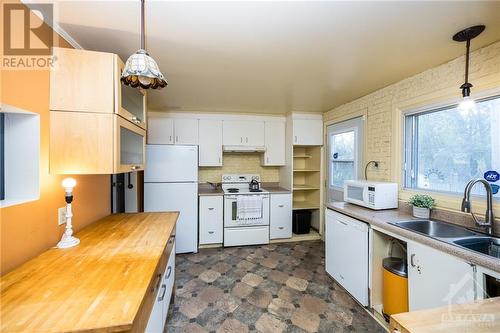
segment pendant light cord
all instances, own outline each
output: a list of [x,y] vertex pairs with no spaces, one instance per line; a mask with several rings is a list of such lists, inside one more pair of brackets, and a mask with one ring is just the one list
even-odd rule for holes
[[465,81],[466,85],[468,83],[469,69],[469,62],[470,44],[470,39],[467,39],[466,44],[466,52],[465,77]]
[[144,14],[145,0],[141,0],[141,30],[140,41],[141,47],[144,51],[145,49],[145,25]]

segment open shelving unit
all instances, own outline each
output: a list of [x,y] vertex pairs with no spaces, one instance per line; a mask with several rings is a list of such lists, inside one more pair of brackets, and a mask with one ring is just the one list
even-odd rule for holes
[[[294,146],[293,149],[292,191],[293,195],[293,210],[311,210],[311,224],[315,229],[319,226],[321,199],[321,146]],[[318,236],[318,232],[312,228],[309,236],[313,235]],[[307,235],[294,235],[294,237],[307,237]]]

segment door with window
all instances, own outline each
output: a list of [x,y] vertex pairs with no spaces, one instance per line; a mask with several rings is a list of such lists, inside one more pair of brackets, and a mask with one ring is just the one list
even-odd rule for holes
[[328,151],[327,202],[343,201],[343,186],[345,180],[358,179],[362,177],[363,145],[363,134],[364,122],[363,117],[359,117],[350,120],[331,125],[327,127],[328,144]]

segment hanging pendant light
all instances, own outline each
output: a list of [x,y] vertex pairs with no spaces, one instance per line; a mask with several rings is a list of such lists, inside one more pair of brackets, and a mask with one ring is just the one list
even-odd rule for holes
[[459,105],[459,109],[466,111],[473,110],[475,107],[475,102],[470,96],[471,88],[474,86],[468,82],[469,70],[470,41],[476,37],[484,31],[485,27],[484,25],[478,25],[470,27],[458,32],[453,36],[453,40],[459,42],[466,42],[466,48],[465,71],[465,82],[459,87],[462,91],[463,100]]
[[149,56],[145,49],[144,9],[144,0],[141,0],[141,48],[135,53],[128,58],[121,76],[121,80],[123,84],[133,87],[140,87],[144,89],[160,89],[167,86],[167,82],[154,59]]

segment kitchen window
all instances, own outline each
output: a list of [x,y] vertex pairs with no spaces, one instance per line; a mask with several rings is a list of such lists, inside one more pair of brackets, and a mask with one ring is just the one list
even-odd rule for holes
[[[494,96],[476,101],[476,107],[470,110],[462,110],[455,105],[405,115],[405,131],[404,182],[406,188],[461,194],[468,181],[474,178],[488,177],[492,185],[496,197],[500,197],[498,189],[499,181],[495,181],[495,174],[500,172],[500,96]],[[477,195],[484,195],[485,191],[482,186],[475,186],[473,192]]]
[[327,200],[330,202],[334,201],[343,200],[343,188],[345,180],[359,179],[362,161],[363,141],[363,117],[360,117],[331,125],[327,127],[328,139],[328,154],[329,158],[328,165],[328,196]]

